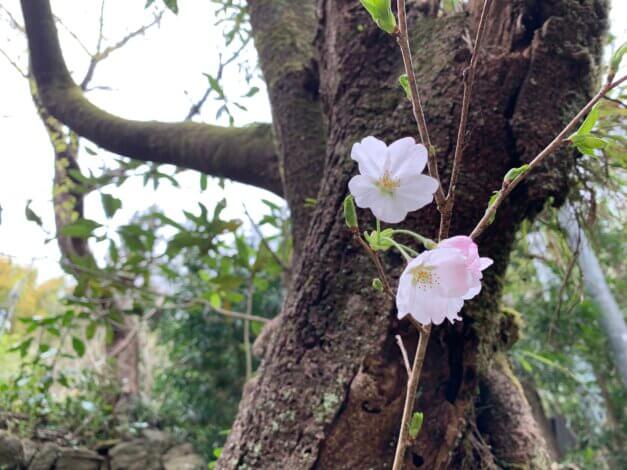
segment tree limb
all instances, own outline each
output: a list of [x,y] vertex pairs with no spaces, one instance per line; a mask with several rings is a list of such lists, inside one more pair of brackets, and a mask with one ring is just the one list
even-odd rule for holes
[[21,0],[29,46],[32,70],[43,103],[50,113],[77,133],[109,151],[139,160],[173,164],[260,187],[281,195],[282,191],[275,148],[270,124],[257,124],[242,128],[227,128],[190,122],[178,123],[127,120],[106,112],[91,103],[72,79],[63,58],[49,0]]

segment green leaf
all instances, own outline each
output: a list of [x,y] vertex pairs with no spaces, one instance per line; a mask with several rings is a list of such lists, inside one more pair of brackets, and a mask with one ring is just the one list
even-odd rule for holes
[[70,237],[83,238],[88,238],[92,236],[92,232],[97,228],[101,227],[101,224],[89,219],[80,219],[75,222],[67,225],[61,228],[61,235]]
[[85,353],[85,346],[84,342],[80,339],[76,337],[72,337],[72,346],[74,350],[79,357],[83,357]]
[[408,77],[406,74],[402,74],[399,78],[399,82],[404,91],[408,99],[411,100],[412,98],[411,92],[409,84]]
[[391,8],[391,0],[359,0],[362,5],[368,12],[377,26],[389,34],[393,33],[396,29],[396,19]]
[[[490,198],[488,205],[488,210],[495,204],[500,195],[500,191],[494,191],[491,197]],[[488,224],[492,224],[495,218],[496,214],[496,212],[494,212],[488,221]]]
[[621,62],[623,57],[627,52],[627,42],[619,47],[613,55],[610,61],[609,74],[613,77],[618,71]]
[[394,246],[388,239],[392,239],[394,233],[394,229],[389,228],[381,231],[379,237],[376,231],[369,232],[364,232],[364,237],[369,244],[373,251],[386,251],[390,248]]
[[96,322],[92,321],[87,326],[85,332],[86,339],[91,340],[95,335],[97,328],[98,324]]
[[424,416],[422,412],[414,412],[409,424],[409,434],[412,439],[416,438],[423,424]]
[[522,166],[515,168],[510,169],[506,174],[504,178],[505,183],[510,183],[519,176],[527,172],[528,171],[529,165],[527,164],[523,164]]
[[119,199],[109,194],[101,193],[101,197],[102,203],[106,216],[110,219],[122,206],[122,201]]
[[258,93],[259,92],[259,88],[255,86],[254,86],[250,88],[250,90],[242,97],[251,97]]
[[36,223],[37,225],[42,226],[42,220],[31,208],[30,210],[30,205],[32,202],[32,200],[28,200],[25,209],[25,215],[27,220],[31,221]]
[[206,174],[201,174],[200,177],[200,187],[201,191],[205,191],[207,188],[208,182],[208,178]]

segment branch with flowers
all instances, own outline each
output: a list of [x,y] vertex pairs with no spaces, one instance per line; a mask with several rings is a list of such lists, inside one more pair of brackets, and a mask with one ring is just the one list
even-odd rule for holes
[[[350,194],[344,201],[345,221],[358,242],[373,260],[379,276],[373,282],[373,287],[395,298],[398,318],[409,318],[419,331],[419,339],[411,369],[401,339],[397,338],[409,375],[401,425],[392,470],[401,470],[407,448],[420,431],[424,414],[414,411],[415,399],[432,327],[448,319],[451,323],[462,320],[459,314],[466,300],[474,298],[481,290],[482,272],[494,262],[489,258],[481,257],[475,241],[492,222],[499,207],[516,186],[535,168],[566,141],[582,150],[600,148],[604,143],[589,133],[597,117],[594,106],[613,89],[627,80],[627,76],[614,80],[622,57],[627,51],[623,46],[612,59],[607,81],[600,90],[547,146],[529,163],[510,170],[505,174],[500,190],[494,192],[484,215],[470,235],[458,235],[448,238],[455,201],[456,184],[462,169],[463,151],[472,92],[482,39],[485,33],[488,15],[492,1],[484,0],[468,67],[463,72],[463,98],[449,188],[445,194],[438,172],[437,153],[431,142],[414,71],[408,33],[405,0],[397,0],[397,17],[393,13],[391,0],[359,0],[377,25],[397,40],[406,72],[398,79],[411,103],[421,142],[417,144],[414,137],[404,137],[388,146],[382,141],[370,135],[352,146],[351,158],[357,162],[359,172],[347,183]],[[440,213],[440,226],[437,243],[408,229],[386,228],[381,231],[381,222],[398,225],[410,213],[431,204],[434,200]],[[378,253],[394,248],[403,256],[407,264],[399,279],[395,294]],[[376,230],[361,235],[355,206],[371,210],[376,219]],[[398,242],[394,236],[403,234],[412,237],[426,249],[420,253],[410,246]],[[579,122],[588,116],[576,132],[569,136]],[[426,166],[429,175],[422,174]]]

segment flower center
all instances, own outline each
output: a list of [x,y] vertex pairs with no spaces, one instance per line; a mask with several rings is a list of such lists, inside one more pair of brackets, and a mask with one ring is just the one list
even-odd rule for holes
[[439,279],[431,267],[423,266],[417,266],[411,270],[412,278],[414,285],[418,288],[424,289],[428,289],[432,288],[439,283]]
[[400,179],[395,179],[391,177],[389,170],[385,170],[383,176],[378,180],[376,184],[380,191],[387,194],[392,195],[395,190],[400,186]]

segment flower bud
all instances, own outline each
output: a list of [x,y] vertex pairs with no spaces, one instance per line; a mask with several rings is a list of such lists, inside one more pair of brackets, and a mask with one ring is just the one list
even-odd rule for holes
[[373,19],[376,24],[383,30],[389,34],[392,34],[396,29],[396,19],[391,8],[391,0],[360,0],[361,5],[366,9]]
[[372,282],[372,287],[375,291],[379,291],[379,292],[383,291],[383,285],[382,281],[378,278],[374,278]]
[[358,229],[358,222],[354,200],[353,195],[348,195],[345,199],[343,204],[345,221],[349,229],[354,230]]

